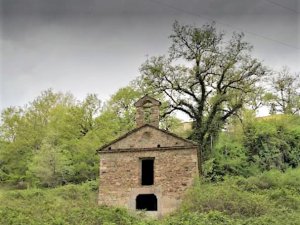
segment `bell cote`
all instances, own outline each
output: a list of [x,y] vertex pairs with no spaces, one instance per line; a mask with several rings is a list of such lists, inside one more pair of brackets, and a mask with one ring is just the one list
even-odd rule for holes
[[160,108],[161,102],[147,95],[145,95],[145,96],[138,100],[134,105],[136,108],[136,123],[137,127],[140,127],[146,124],[149,124],[158,128],[159,126],[159,120]]

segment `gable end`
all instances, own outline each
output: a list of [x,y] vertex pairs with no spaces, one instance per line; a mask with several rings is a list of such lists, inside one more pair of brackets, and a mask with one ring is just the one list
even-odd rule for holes
[[117,150],[126,149],[143,149],[147,150],[155,148],[162,149],[174,148],[197,147],[197,144],[194,142],[180,137],[176,135],[165,130],[160,129],[154,126],[149,125],[148,123],[143,126],[135,129],[129,132],[117,139],[103,146],[96,151],[99,152],[109,152]]

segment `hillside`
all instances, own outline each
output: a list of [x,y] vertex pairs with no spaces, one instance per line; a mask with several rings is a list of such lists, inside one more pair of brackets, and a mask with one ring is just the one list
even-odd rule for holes
[[[242,112],[242,122],[234,117],[217,135],[212,137],[208,150],[207,160],[203,164],[204,172],[201,182],[197,181],[186,196],[180,208],[172,215],[156,220],[146,218],[143,213],[137,214],[123,209],[98,206],[97,202],[99,157],[95,153],[96,149],[134,128],[134,109],[128,114],[122,114],[122,106],[116,101],[105,107],[99,107],[99,99],[92,94],[80,102],[62,93],[54,93],[50,90],[45,92],[27,107],[21,108],[14,107],[3,110],[0,131],[0,224],[7,225],[35,224],[68,225],[79,224],[86,225],[95,224],[140,225],[151,224],[173,225],[216,224],[251,225],[278,224],[300,225],[300,117],[296,115],[275,115],[263,118],[255,118],[254,113],[246,110]],[[191,137],[193,133],[188,126],[180,128],[180,121],[174,117],[162,122],[162,126],[185,137]],[[129,98],[131,107],[134,98]]]
[[223,224],[242,225],[251,224],[296,225],[300,224],[300,169],[293,169],[283,173],[276,171],[267,172],[254,177],[245,178],[239,177],[225,179],[225,181],[216,183],[202,182],[197,182],[187,195],[180,209],[172,215],[159,220],[153,220],[145,218],[142,213],[138,215],[124,209],[104,207],[101,207],[96,204],[96,197],[98,185],[97,181],[92,181],[79,185],[68,185],[52,189],[7,190],[2,189],[0,193],[0,224],[7,225],[16,225],[27,224],[38,225],[42,224],[71,225],[75,224],[94,225],[98,224],[123,225],[156,225],[160,224],[165,225],[182,225],[209,224],[213,225]]

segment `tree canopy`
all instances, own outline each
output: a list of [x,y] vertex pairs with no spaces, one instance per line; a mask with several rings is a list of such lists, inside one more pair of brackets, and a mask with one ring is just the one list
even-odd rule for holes
[[299,74],[295,73],[295,74],[291,73],[288,67],[283,67],[281,71],[277,72],[273,72],[270,81],[272,81],[267,83],[269,87],[264,97],[266,103],[270,108],[270,114],[278,113],[291,114],[296,114],[300,112],[300,78]]
[[194,133],[193,137],[199,144],[198,162],[201,166],[200,162],[208,158],[210,149],[211,140],[218,135],[219,131],[223,128],[229,118],[237,113],[243,106],[247,100],[247,95],[255,92],[257,83],[266,72],[261,63],[250,55],[252,48],[250,44],[243,40],[244,35],[234,33],[228,42],[225,38],[224,33],[218,32],[214,24],[205,25],[200,28],[186,25],[181,25],[176,21],[173,26],[173,32],[170,36],[171,44],[168,55],[164,56],[152,57],[141,66],[142,80],[156,92],[162,92],[169,101],[170,107],[167,114],[177,110],[184,112],[194,121]]
[[[69,183],[79,183],[98,178],[98,157],[95,153],[96,149],[135,128],[135,111],[134,102],[147,93],[162,101],[161,110],[160,127],[196,141],[199,145],[198,156],[199,173],[214,180],[227,174],[248,175],[253,165],[258,166],[258,170],[268,170],[274,168],[285,170],[299,165],[299,107],[299,76],[292,74],[286,69],[271,76],[260,62],[251,56],[251,45],[245,41],[243,34],[234,34],[228,39],[224,33],[218,32],[214,24],[205,25],[201,27],[183,26],[176,21],[173,26],[173,32],[170,36],[171,44],[169,51],[165,56],[151,57],[141,67],[141,76],[125,87],[121,88],[104,103],[94,94],[88,94],[84,100],[78,100],[70,93],[55,92],[50,89],[43,91],[40,95],[23,107],[8,107],[1,112],[0,135],[0,181],[21,186],[25,184],[51,187]],[[270,106],[274,113],[290,114],[286,117],[270,117],[274,120],[255,120],[253,111],[264,104]],[[192,120],[192,130],[186,131],[180,127],[181,121],[172,114],[179,111],[186,113]],[[266,73],[268,77],[267,88],[258,85]],[[237,120],[236,115],[244,120]],[[205,169],[204,174],[202,168],[202,164]],[[293,123],[296,127],[291,129]]]

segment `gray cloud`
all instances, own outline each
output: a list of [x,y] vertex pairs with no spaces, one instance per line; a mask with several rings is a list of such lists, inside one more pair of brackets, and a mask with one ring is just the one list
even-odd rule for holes
[[[243,0],[191,0],[187,1],[173,0],[112,0],[108,1],[92,0],[0,0],[2,8],[1,17],[2,25],[1,42],[2,68],[0,72],[1,80],[0,88],[1,102],[0,109],[12,105],[21,105],[31,100],[43,90],[51,87],[57,90],[70,91],[79,98],[83,98],[87,93],[98,93],[99,97],[106,99],[119,88],[127,84],[138,75],[138,68],[148,55],[162,54],[166,52],[169,44],[168,37],[171,31],[171,26],[175,19],[183,23],[199,25],[216,20],[219,28],[230,33],[234,31],[245,31],[246,39],[254,45],[254,55],[263,60],[271,67],[277,69],[284,65],[290,66],[293,71],[300,71],[299,62],[300,35],[299,30],[299,14],[264,0],[255,0],[251,1]],[[284,1],[285,7],[299,10],[299,2],[294,0]],[[270,0],[277,3],[284,4],[278,0]]]

